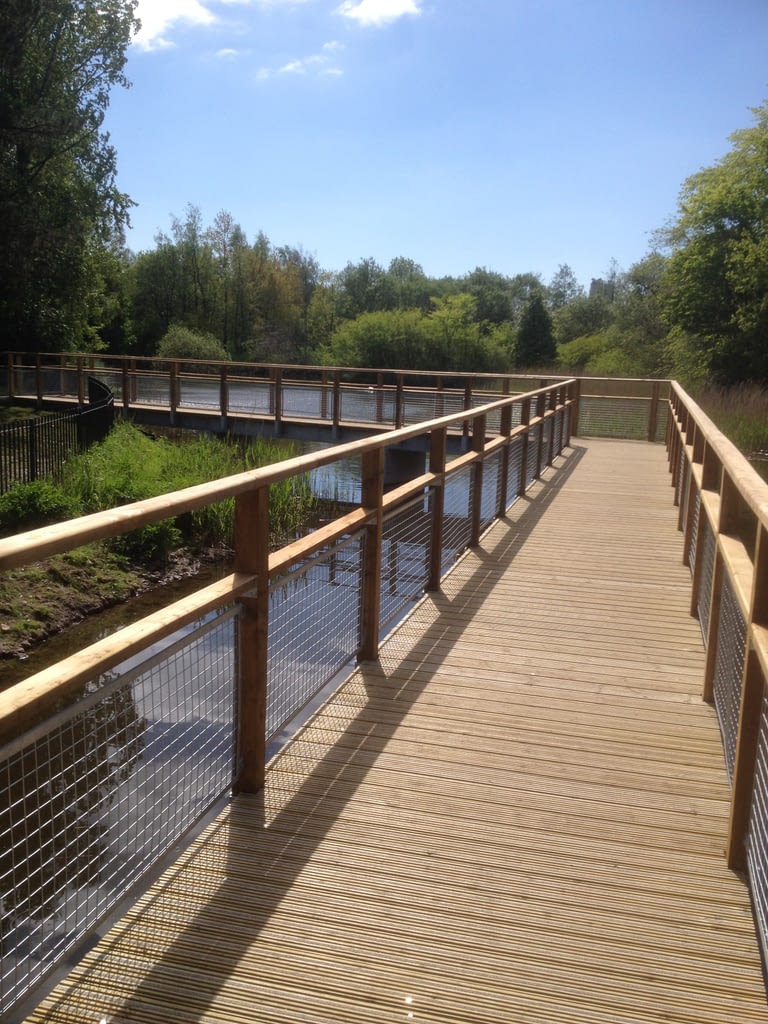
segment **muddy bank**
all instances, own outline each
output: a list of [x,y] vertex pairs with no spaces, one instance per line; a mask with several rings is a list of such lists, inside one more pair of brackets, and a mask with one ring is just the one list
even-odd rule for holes
[[137,567],[123,568],[90,559],[75,567],[60,565],[54,560],[5,573],[0,584],[0,691],[91,643],[231,572],[231,551],[210,549],[193,554],[187,551],[176,552],[167,564],[146,569]]

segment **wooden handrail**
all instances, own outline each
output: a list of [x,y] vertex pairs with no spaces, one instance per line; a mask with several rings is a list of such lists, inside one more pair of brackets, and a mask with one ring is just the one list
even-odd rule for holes
[[[727,847],[728,864],[739,871],[746,867],[746,838],[752,804],[757,750],[758,721],[768,682],[768,487],[745,458],[676,382],[670,387],[670,411],[667,442],[670,454],[670,469],[680,510],[679,524],[684,536],[684,561],[689,562],[689,553],[693,550],[691,613],[696,614],[701,597],[709,608],[703,698],[716,704],[720,662],[719,651],[726,579],[746,626],[742,664],[733,665],[740,679],[738,725],[733,761],[731,810]],[[704,523],[715,539],[710,592],[701,594]]]

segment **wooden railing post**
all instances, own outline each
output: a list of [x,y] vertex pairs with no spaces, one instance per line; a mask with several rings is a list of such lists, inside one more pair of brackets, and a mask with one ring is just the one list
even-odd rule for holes
[[545,402],[546,396],[543,392],[536,395],[536,410],[535,414],[539,421],[539,426],[537,438],[535,457],[535,478],[537,479],[541,476],[543,458],[544,424]]
[[238,692],[239,698],[238,730],[238,751],[239,763],[235,788],[237,792],[256,793],[263,787],[265,777],[269,598],[269,551],[268,534],[269,512],[269,489],[267,485],[237,496],[235,506],[235,572],[252,573],[257,575],[256,593],[240,599],[243,611],[239,620]]
[[378,659],[379,624],[381,596],[381,577],[383,522],[383,503],[385,452],[383,446],[363,453],[361,486],[363,507],[368,511],[374,511],[374,518],[366,527],[361,595],[361,636],[360,657],[364,662]]
[[378,373],[376,383],[375,408],[375,418],[377,423],[382,423],[384,419],[384,378],[382,373]]
[[[501,460],[497,507],[497,517],[502,518],[506,515],[507,505],[506,499],[509,480],[510,447],[509,440],[511,433],[512,405],[508,404],[502,409],[500,417],[500,434],[507,439],[501,454]],[[507,394],[509,390],[509,382],[505,381]]]
[[520,477],[518,489],[518,496],[522,496],[526,493],[530,442],[530,424],[531,402],[531,398],[526,398],[522,400],[521,411],[521,424],[527,428],[523,434],[522,445],[520,473]]
[[472,448],[479,458],[472,464],[472,492],[471,525],[469,546],[474,547],[478,545],[480,537],[482,508],[484,463],[483,456],[486,433],[486,415],[481,415],[474,418],[472,422]]
[[548,441],[546,457],[546,465],[551,467],[555,454],[555,439],[554,435],[557,422],[557,389],[553,388],[548,395],[549,418]]
[[439,591],[442,572],[442,554],[445,499],[444,476],[446,467],[447,447],[447,426],[430,432],[429,471],[441,477],[433,487],[430,497],[431,521],[431,534],[427,591]]
[[396,380],[395,413],[395,428],[398,429],[403,426],[404,418],[404,378],[402,374],[398,374]]
[[15,398],[15,355],[13,352],[9,352],[7,358],[7,386],[8,398],[11,399]]

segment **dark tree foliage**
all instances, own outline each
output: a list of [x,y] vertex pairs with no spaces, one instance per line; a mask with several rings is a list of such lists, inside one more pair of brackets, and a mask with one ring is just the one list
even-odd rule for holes
[[516,354],[516,363],[518,368],[529,368],[542,367],[553,363],[557,356],[557,349],[554,337],[551,317],[546,307],[543,295],[540,291],[534,291],[523,310],[517,335]]
[[90,280],[101,247],[121,236],[131,202],[116,186],[116,154],[102,125],[112,85],[128,86],[123,73],[127,48],[138,23],[135,18],[136,0],[5,0],[0,7],[0,293],[0,344],[3,348],[25,350],[67,349],[76,345],[87,335],[93,313]]

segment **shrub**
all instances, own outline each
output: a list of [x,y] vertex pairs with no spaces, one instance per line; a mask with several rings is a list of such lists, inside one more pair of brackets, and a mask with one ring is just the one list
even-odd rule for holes
[[6,536],[72,518],[80,513],[79,503],[59,486],[49,481],[34,481],[27,483],[17,483],[7,492],[0,497],[0,532]]

